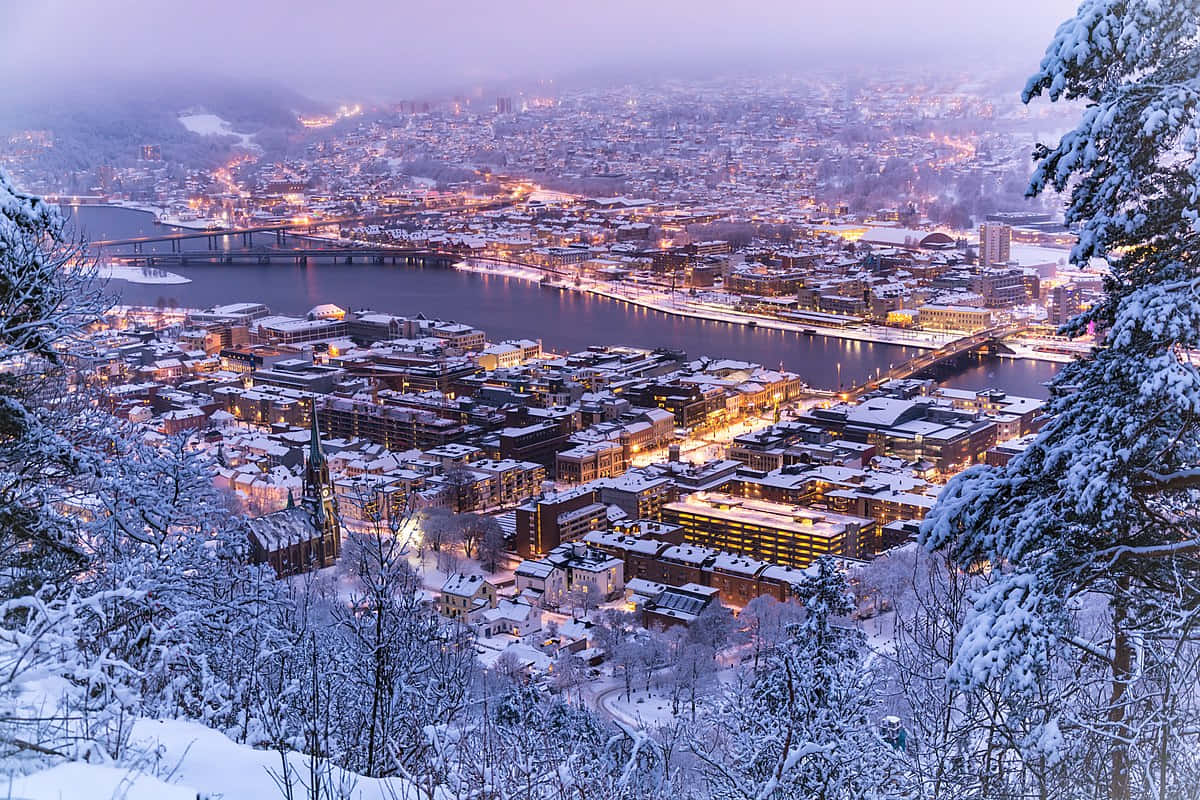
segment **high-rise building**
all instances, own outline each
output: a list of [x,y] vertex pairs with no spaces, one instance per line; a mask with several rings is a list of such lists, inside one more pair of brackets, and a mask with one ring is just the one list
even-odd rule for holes
[[154,144],[145,144],[141,146],[141,159],[144,161],[158,161],[162,159],[160,145]]
[[986,222],[979,228],[980,242],[980,265],[985,266],[1004,266],[1010,261],[1011,253],[1011,239],[1012,231],[1011,226],[1002,223]]
[[499,97],[496,101],[496,113],[503,114],[512,113],[513,109],[513,102],[511,97]]

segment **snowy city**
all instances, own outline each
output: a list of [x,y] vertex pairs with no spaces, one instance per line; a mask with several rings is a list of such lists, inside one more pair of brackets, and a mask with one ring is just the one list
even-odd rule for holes
[[814,2],[498,4],[451,8],[360,0],[336,10],[309,4],[55,0],[11,9],[0,49],[0,453],[0,798],[43,800],[1200,800],[1200,0],[1059,0],[994,8],[916,0],[908,7],[864,0],[840,10]]

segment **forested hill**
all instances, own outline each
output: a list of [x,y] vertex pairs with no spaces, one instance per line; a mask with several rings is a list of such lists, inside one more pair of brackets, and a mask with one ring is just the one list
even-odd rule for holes
[[168,77],[99,85],[86,81],[33,97],[14,90],[11,100],[0,106],[0,139],[28,130],[53,130],[55,138],[53,149],[40,156],[47,166],[64,171],[91,169],[97,164],[127,162],[143,143],[159,144],[165,160],[197,168],[210,167],[227,160],[238,138],[230,136],[204,136],[188,131],[178,119],[180,112],[197,109],[220,117],[241,133],[258,134],[264,141],[299,130],[298,114],[325,112],[325,106],[279,85],[227,80],[188,80]]

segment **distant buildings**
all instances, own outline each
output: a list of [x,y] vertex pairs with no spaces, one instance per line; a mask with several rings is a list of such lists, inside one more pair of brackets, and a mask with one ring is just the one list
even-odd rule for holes
[[677,587],[668,586],[647,599],[641,606],[643,623],[647,628],[665,629],[681,625],[689,625],[698,619],[705,610],[717,602],[719,590],[714,587],[707,587],[694,584],[686,584]]
[[525,339],[520,340],[511,340],[485,347],[481,350],[476,358],[476,362],[482,369],[489,370],[519,366],[531,360],[542,358],[542,347],[540,339],[536,341]]
[[1047,308],[1047,321],[1053,326],[1061,326],[1082,312],[1082,293],[1079,287],[1073,283],[1069,283],[1057,286],[1051,291],[1050,302]]
[[[892,380],[859,401],[797,407],[812,392],[796,374],[734,359],[690,358],[678,351],[596,346],[568,355],[545,354],[536,339],[489,344],[482,331],[461,323],[318,306],[302,318],[280,318],[258,303],[238,303],[178,317],[178,328],[132,314],[133,324],[163,326],[98,333],[94,363],[105,373],[113,411],[165,434],[196,431],[217,448],[219,482],[259,516],[251,521],[251,557],[285,575],[332,565],[341,547],[337,523],[399,531],[415,509],[492,514],[522,561],[509,585],[499,586],[479,575],[452,575],[438,593],[440,611],[485,636],[528,640],[541,628],[541,607],[592,609],[627,592],[649,625],[686,623],[716,602],[740,607],[763,594],[786,600],[804,568],[821,555],[865,559],[909,539],[937,496],[935,481],[981,459],[1000,464],[1020,448],[1011,442],[1039,426],[1042,402],[1001,393],[938,389],[932,381]],[[972,269],[938,253],[895,248],[873,253],[865,264],[789,250],[789,266],[830,265],[827,275],[801,292],[819,304],[914,301],[905,287],[875,273],[895,263],[929,272],[946,295],[983,300],[1026,291],[1023,272],[1006,268]],[[727,457],[689,464],[681,455],[723,446]],[[776,424],[739,434],[742,424],[760,415],[774,416]],[[936,304],[926,303],[918,314],[926,325],[937,325]],[[981,306],[947,307],[950,314],[993,314]],[[317,330],[332,325],[314,341],[285,341]],[[720,246],[706,242],[707,258],[721,257]],[[963,319],[949,316],[946,327],[970,327]],[[1065,308],[1072,300],[1065,289],[1056,296]]]
[[826,431],[839,438],[875,446],[879,454],[899,458],[911,463],[924,462],[943,474],[951,474],[982,459],[984,453],[997,442],[1035,431],[1040,427],[1043,404],[1040,400],[987,392],[958,392],[941,388],[934,397],[871,396],[854,405],[843,403],[826,408],[814,408],[798,416],[798,421]]
[[[466,322],[320,305],[301,316],[278,315],[260,303],[230,303],[203,311],[129,310],[98,344],[92,365],[107,385],[112,412],[164,435],[195,433],[218,452],[218,483],[260,516],[250,521],[252,557],[285,575],[333,564],[340,542],[337,525],[400,527],[421,507],[493,514],[523,560],[509,586],[472,574],[450,576],[439,592],[441,612],[488,637],[532,638],[541,626],[541,606],[613,601],[625,591],[648,626],[688,623],[718,602],[738,607],[763,594],[785,600],[808,563],[821,554],[867,558],[910,537],[946,477],[975,462],[1002,464],[1023,450],[1040,423],[1041,402],[1000,393],[888,386],[861,401],[800,410],[794,403],[814,398],[801,376],[770,365],[597,343],[571,354],[543,353],[536,319],[528,319],[528,338],[495,342]],[[1049,215],[997,214],[980,227],[978,263],[968,256],[969,229],[947,234],[936,214],[953,204],[932,199],[968,178],[999,187],[1028,157],[1008,128],[929,138],[939,119],[988,119],[992,109],[965,87],[949,102],[890,76],[857,87],[862,102],[850,104],[824,81],[641,88],[639,101],[603,88],[547,98],[462,98],[453,106],[412,102],[327,130],[284,158],[264,158],[175,180],[159,146],[127,141],[124,160],[69,177],[75,195],[100,186],[111,197],[151,202],[193,224],[263,225],[300,218],[319,236],[411,248],[553,268],[554,291],[576,284],[658,304],[671,288],[690,313],[720,319],[747,313],[793,326],[853,328],[868,322],[965,333],[1042,318],[1021,306],[1043,300],[1049,324],[1062,324],[1100,290],[1100,271],[1074,270],[1042,300],[1039,281],[1054,281],[1061,250],[1037,253],[1031,265],[1012,241],[1062,244],[1071,233]],[[929,200],[852,216],[836,183],[818,179],[823,163],[851,163],[868,176],[899,160],[930,176]],[[475,163],[502,140],[505,163],[435,188],[395,170],[360,170],[386,153],[425,153],[445,164]],[[55,133],[31,131],[0,145],[34,181]],[[695,116],[693,109],[741,96],[736,114]],[[497,195],[487,209],[454,210],[481,189]],[[549,192],[531,181],[537,174],[557,176],[572,194]],[[927,121],[919,136],[894,123],[915,112]],[[753,414],[774,417],[778,424],[752,431],[741,427]],[[379,211],[418,211],[411,224],[387,222]],[[300,120],[315,129],[363,112],[347,109],[336,117]],[[306,430],[318,425],[322,439],[305,460]],[[848,126],[868,132],[846,147]]]
[[[1031,299],[1030,287],[1027,287],[1025,273],[1019,269],[1004,269],[988,268],[980,271],[973,279],[970,285],[972,290],[982,296],[985,307],[994,309],[1009,308],[1026,302]],[[1030,281],[1037,281],[1036,276],[1032,276]]]
[[624,561],[603,550],[595,548],[582,541],[563,544],[553,549],[540,559],[523,561],[514,573],[517,589],[525,597],[541,606],[556,608],[569,602],[574,602],[594,608],[600,604],[615,599],[625,588]]
[[339,438],[362,437],[395,450],[431,448],[461,439],[464,430],[462,425],[428,411],[382,405],[348,398],[328,397],[321,408],[321,422],[328,435]]
[[930,304],[921,306],[918,310],[919,325],[930,330],[948,330],[972,333],[993,327],[992,311],[980,307]]
[[693,585],[715,588],[723,603],[741,607],[756,597],[769,595],[783,602],[792,596],[792,587],[802,576],[800,569],[771,563],[763,560],[689,543],[677,543],[653,536],[631,536],[618,531],[588,533],[584,540],[591,546],[622,560],[627,589],[636,590],[648,583],[659,587]]

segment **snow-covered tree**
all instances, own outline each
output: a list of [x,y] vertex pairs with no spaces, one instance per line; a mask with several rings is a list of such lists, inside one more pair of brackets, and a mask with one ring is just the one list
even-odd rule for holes
[[329,652],[330,668],[337,676],[329,724],[336,730],[343,765],[364,775],[377,776],[419,770],[428,754],[425,727],[453,722],[465,708],[475,669],[474,637],[464,627],[444,620],[424,599],[420,580],[408,561],[406,543],[379,531],[348,533],[339,565],[349,586],[349,597],[332,594],[326,602],[331,623],[322,640]]
[[88,653],[79,644],[107,622],[106,609],[115,604],[142,599],[138,591],[126,586],[90,594],[45,583],[34,593],[0,603],[0,710],[0,759],[10,770],[31,759],[89,759],[104,762],[120,756],[129,733],[128,726],[141,699],[127,678],[133,670],[117,656],[108,652]]
[[682,705],[686,702],[689,708],[690,718],[694,721],[697,713],[699,700],[706,695],[716,682],[718,665],[716,661],[716,651],[713,646],[689,635],[689,629],[682,627],[674,627],[666,632],[668,667],[665,671],[664,682],[671,698],[672,713],[678,716],[682,710]]
[[[1079,123],[1052,147],[1038,146],[1031,195],[1051,187],[1070,196],[1065,217],[1081,231],[1071,261],[1080,265],[1102,256],[1112,265],[1105,298],[1066,327],[1074,335],[1092,326],[1102,340],[1089,355],[1064,368],[1053,381],[1049,422],[1033,445],[1002,469],[974,468],[950,483],[922,529],[925,543],[950,552],[960,565],[994,570],[964,623],[950,677],[966,687],[998,683],[1014,708],[1038,703],[1064,663],[1077,665],[1080,673],[1071,691],[1059,690],[1059,703],[1024,720],[1030,732],[1022,746],[1029,760],[1074,758],[1057,796],[1164,797],[1186,796],[1200,746],[1196,672],[1200,602],[1200,517],[1196,512],[1200,475],[1200,374],[1194,362],[1200,336],[1200,5],[1196,0],[1088,0],[1059,28],[1023,99],[1077,100],[1085,105]],[[1102,621],[1087,620],[1078,612],[1099,600],[1107,612]]]
[[572,692],[588,682],[589,678],[586,663],[576,654],[563,649],[554,661],[552,677],[552,686],[564,694],[564,698],[570,699]]
[[495,572],[498,568],[506,547],[506,537],[503,529],[497,521],[491,517],[482,518],[481,530],[478,535],[477,554],[482,567],[489,572]]
[[446,509],[440,508],[430,508],[420,513],[418,517],[418,525],[424,547],[436,553],[440,553],[443,549],[450,550],[462,543],[462,533],[463,523],[460,516]]
[[[6,667],[0,686],[12,741],[40,742],[38,753],[99,759],[117,758],[134,715],[183,715],[207,721],[237,736],[246,732],[261,653],[279,644],[264,621],[277,606],[274,576],[245,565],[245,533],[213,488],[211,467],[201,452],[183,440],[144,440],[138,431],[101,411],[85,380],[72,366],[88,344],[81,334],[99,318],[102,298],[93,281],[94,271],[53,206],[17,192],[0,173],[0,593],[6,600],[0,612],[0,656]],[[57,689],[46,707],[30,711],[17,696],[30,676]]]
[[[901,756],[904,769],[917,797],[966,799],[1038,796],[1052,783],[1055,772],[1043,763],[1027,763],[1019,746],[1029,734],[1026,721],[1034,708],[1027,703],[1013,709],[994,681],[973,687],[946,680],[958,654],[957,634],[971,606],[971,592],[987,579],[953,568],[943,556],[912,549],[887,569],[894,573],[902,562],[908,564],[907,586],[889,576],[890,587],[885,595],[895,610],[895,627],[891,645],[878,656],[881,692],[888,713],[900,718],[905,738]],[[1049,692],[1059,687],[1059,681],[1046,681]]]
[[[79,258],[80,253],[56,207],[16,190],[0,170],[0,709],[0,759],[16,754],[67,758],[89,756],[106,759],[118,752],[126,732],[121,721],[126,701],[137,702],[122,683],[129,670],[116,655],[81,653],[78,643],[105,622],[104,606],[139,594],[125,584],[94,593],[73,583],[88,563],[68,507],[82,499],[76,485],[86,471],[76,437],[86,429],[74,417],[80,405],[73,394],[68,361],[82,329],[99,317],[100,304],[92,267]],[[31,706],[22,695],[32,682],[57,689]]]
[[797,800],[817,797],[842,800],[903,796],[894,787],[896,760],[893,749],[879,736],[873,672],[868,662],[864,635],[851,625],[839,622],[853,611],[853,602],[832,558],[819,559],[796,589],[806,608],[803,620],[792,627],[789,639],[776,647],[756,670],[742,676],[728,691],[692,745],[712,797],[718,800]]
[[717,602],[712,602],[687,626],[687,635],[691,641],[709,646],[715,654],[739,642],[737,625],[731,610]]
[[646,733],[608,724],[584,708],[546,696],[534,687],[513,685],[488,701],[486,710],[466,729],[433,728],[429,732],[442,782],[429,796],[452,798],[508,798],[512,800],[568,800],[572,798],[605,798],[609,800],[664,800],[677,795],[679,773],[667,760],[663,748]]
[[753,649],[753,664],[756,669],[762,655],[771,650],[785,638],[788,627],[799,620],[801,608],[795,601],[782,602],[769,595],[760,595],[746,604],[738,618],[739,622],[748,638]]
[[96,271],[82,256],[83,246],[73,239],[64,219],[56,207],[39,198],[18,191],[4,172],[0,171],[0,363],[15,358],[40,357],[54,364],[61,361],[62,345],[76,338],[82,328],[94,321],[100,311],[100,292],[94,281]]
[[0,596],[14,597],[35,589],[43,580],[63,580],[83,565],[70,526],[61,509],[79,460],[68,427],[75,404],[66,384],[70,376],[64,366],[82,328],[99,318],[101,303],[93,266],[81,257],[81,253],[57,208],[35,197],[19,192],[0,170]]
[[284,645],[278,622],[280,614],[288,613],[288,601],[270,569],[247,564],[247,536],[243,520],[231,514],[224,496],[213,487],[213,460],[188,437],[142,439],[131,427],[98,415],[94,420],[96,441],[105,443],[102,461],[89,463],[96,473],[90,486],[95,518],[84,525],[83,549],[91,566],[79,584],[103,591],[127,584],[138,589],[140,600],[115,603],[108,609],[109,623],[84,641],[84,649],[117,654],[136,671],[140,694],[146,699],[143,712],[200,719],[238,738],[244,737],[255,704],[256,676],[265,653]]

